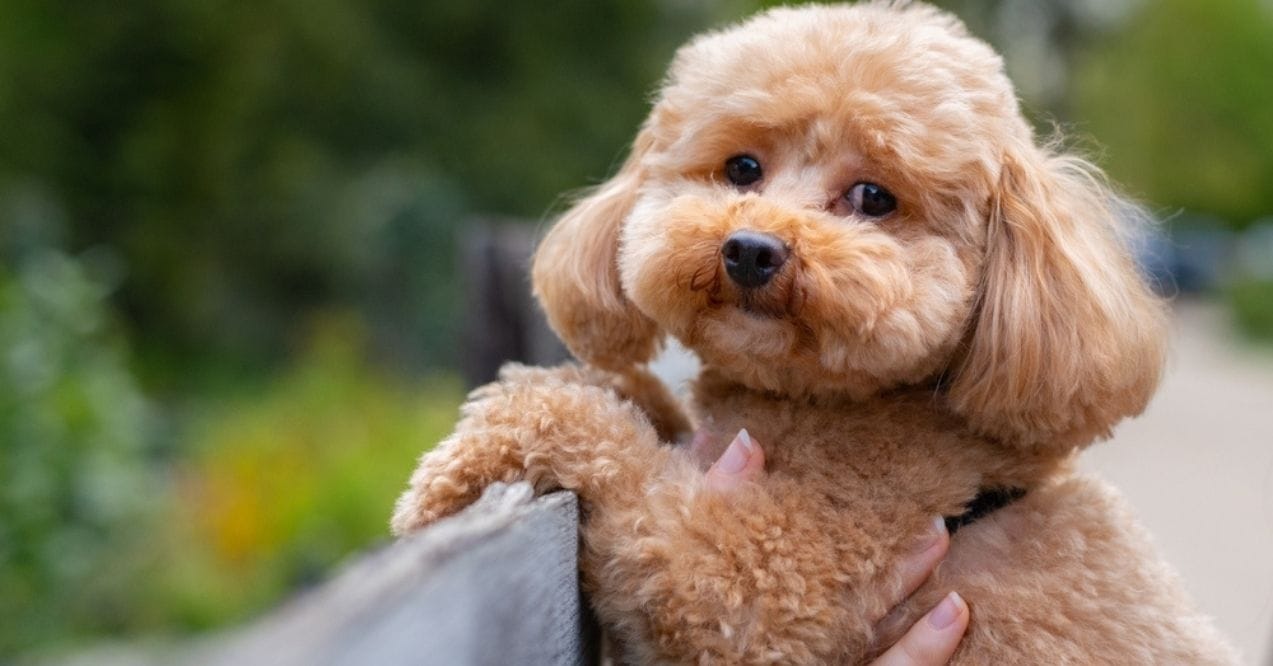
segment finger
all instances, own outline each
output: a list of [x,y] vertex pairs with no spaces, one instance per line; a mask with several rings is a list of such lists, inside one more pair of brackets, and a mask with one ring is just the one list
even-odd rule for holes
[[896,598],[892,599],[890,606],[894,606],[902,602],[922,584],[940,561],[944,558],[949,546],[949,535],[943,518],[939,516],[934,518],[927,532],[917,540],[913,547],[900,563],[900,571],[902,586]]
[[718,490],[731,490],[747,482],[756,480],[763,471],[764,455],[759,445],[753,441],[746,429],[742,429],[723,453],[709,469],[706,475],[706,482],[708,486]]
[[967,628],[970,615],[966,604],[957,593],[951,592],[933,609],[913,626],[895,645],[873,662],[870,666],[938,666],[946,664],[955,651]]

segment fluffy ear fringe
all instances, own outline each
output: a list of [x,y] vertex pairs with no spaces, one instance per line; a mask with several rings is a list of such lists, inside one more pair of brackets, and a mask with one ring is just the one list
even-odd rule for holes
[[558,220],[537,248],[532,265],[533,287],[553,329],[577,358],[602,368],[620,370],[649,360],[657,350],[661,339],[656,324],[635,308],[622,291],[617,262],[620,229],[635,202],[642,179],[641,158],[649,150],[648,132],[641,132],[635,143],[632,152],[618,173],[579,201]]
[[1144,220],[1126,218],[1132,206],[1122,206],[1097,169],[1081,159],[1054,154],[1029,144],[1007,154],[990,218],[986,261],[977,316],[966,353],[950,387],[951,404],[982,432],[1028,448],[1072,448],[1108,436],[1113,425],[1125,417],[1141,413],[1157,385],[1164,361],[1166,316],[1164,304],[1143,281],[1126,246],[1126,235]]

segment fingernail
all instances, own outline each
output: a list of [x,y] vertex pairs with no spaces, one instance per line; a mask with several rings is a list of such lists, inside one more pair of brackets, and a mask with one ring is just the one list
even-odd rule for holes
[[716,463],[716,468],[721,472],[728,474],[739,474],[746,466],[752,449],[754,445],[747,431],[744,429],[739,431],[738,435],[733,439],[725,452]]
[[911,552],[916,555],[923,553],[934,547],[942,538],[946,533],[946,528],[944,518],[939,515],[933,519],[930,530],[921,538]]
[[934,629],[943,630],[950,626],[956,621],[965,605],[961,597],[955,592],[950,592],[940,604],[929,613],[928,622]]

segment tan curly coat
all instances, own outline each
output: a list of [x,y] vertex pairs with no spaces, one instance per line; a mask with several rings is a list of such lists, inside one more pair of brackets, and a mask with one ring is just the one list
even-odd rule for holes
[[[555,329],[587,367],[507,368],[500,381],[473,393],[455,434],[423,458],[392,520],[395,533],[408,533],[463,507],[492,481],[529,478],[541,489],[572,488],[584,501],[582,574],[598,614],[631,663],[857,663],[876,655],[949,590],[958,590],[971,606],[972,622],[954,663],[1142,664],[1231,663],[1233,655],[1205,618],[1198,616],[1113,491],[1074,471],[1074,454],[1144,407],[1158,381],[1164,353],[1164,306],[1143,283],[1126,249],[1127,212],[1088,163],[1036,142],[997,54],[949,15],[920,4],[879,3],[772,10],[729,29],[700,36],[681,49],[623,168],[558,220],[536,253],[534,287]],[[669,334],[704,361],[689,408],[700,439],[718,448],[744,426],[766,447],[767,472],[759,481],[731,494],[710,490],[698,460],[673,442],[692,430],[677,401],[641,369]],[[958,515],[981,488],[1026,487],[1026,497],[957,532],[944,565],[900,609],[881,622],[900,583],[893,566],[938,515]],[[780,239],[791,257],[762,289],[742,289],[725,274],[720,247],[729,234],[746,229]],[[897,198],[896,211],[874,218],[848,205],[843,194],[862,181],[882,185]],[[724,163],[742,153],[763,164],[763,180],[743,188],[729,184]]]

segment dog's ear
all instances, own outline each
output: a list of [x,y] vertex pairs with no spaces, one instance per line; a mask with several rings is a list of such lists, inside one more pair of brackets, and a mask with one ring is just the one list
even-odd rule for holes
[[650,360],[662,339],[655,323],[636,309],[623,292],[617,262],[620,231],[636,200],[643,178],[641,160],[652,144],[649,131],[642,131],[634,143],[631,153],[617,174],[581,199],[559,219],[537,247],[532,266],[532,279],[535,293],[547,315],[550,325],[576,357],[603,368],[617,370]]
[[1164,360],[1166,337],[1165,306],[1140,276],[1127,244],[1143,217],[1137,209],[1120,201],[1109,189],[1099,171],[1089,163],[1025,143],[1007,152],[990,212],[986,252],[977,310],[967,348],[949,388],[953,406],[980,431],[1032,449],[1076,447],[1109,435],[1111,427],[1125,417],[1141,413],[1157,384]]

